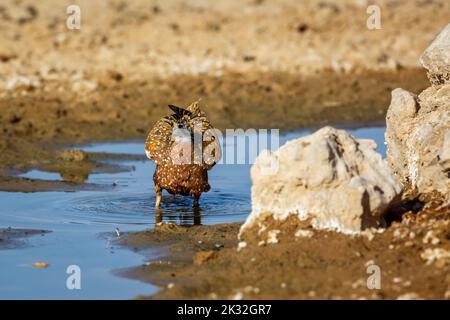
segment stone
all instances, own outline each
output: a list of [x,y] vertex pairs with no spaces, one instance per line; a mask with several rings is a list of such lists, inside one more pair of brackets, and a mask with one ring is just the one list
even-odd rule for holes
[[408,191],[409,198],[437,191],[445,198],[449,199],[450,189],[450,95],[450,84],[446,84],[438,88],[431,87],[423,91],[418,97],[402,89],[395,89],[392,93],[392,99],[386,117],[387,126],[386,130],[387,158],[389,165],[398,176]]
[[88,157],[88,156],[84,151],[80,150],[71,149],[69,150],[65,150],[59,153],[58,158],[60,160],[70,162],[78,162],[86,160]]
[[[383,215],[387,208],[402,193],[402,186],[386,163],[376,151],[376,143],[372,140],[357,139],[344,131],[328,127],[324,127],[311,135],[289,141],[275,152],[265,151],[259,155],[251,169],[252,187],[252,211],[240,231],[240,238],[246,238],[246,232],[255,228],[265,230],[267,221],[285,221],[294,214],[299,220],[316,229],[330,229],[349,234],[356,234],[367,228],[384,226]],[[265,166],[277,163],[276,170],[270,170]],[[262,234],[258,231],[251,234]]]
[[195,265],[200,265],[204,263],[217,257],[217,252],[213,251],[209,250],[211,251],[198,251],[194,257],[193,261]]
[[418,112],[415,117],[407,121],[402,121],[401,110],[394,111],[394,108],[388,110],[386,135],[388,163],[400,178],[405,186],[411,191],[412,196],[429,193],[436,191],[448,198],[450,190],[450,182],[449,175],[450,164],[448,152],[449,147],[450,121],[450,102],[446,107],[430,112]]
[[420,58],[420,61],[423,67],[428,70],[427,74],[429,78],[431,83],[436,86],[441,84],[450,83],[450,24],[448,24],[441,32],[432,43],[425,51]]
[[405,197],[416,197],[422,194],[429,194],[438,192],[444,199],[450,199],[450,84],[449,80],[450,70],[450,23],[425,51],[420,59],[422,64],[427,70],[432,85],[417,96],[403,89],[396,89],[392,91],[392,99],[386,116],[387,126],[386,132],[387,154],[387,159],[390,166],[400,179],[407,190]]

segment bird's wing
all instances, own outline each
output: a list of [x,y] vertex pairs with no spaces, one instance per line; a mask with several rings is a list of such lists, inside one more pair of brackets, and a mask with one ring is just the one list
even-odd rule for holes
[[202,146],[204,151],[203,154],[203,167],[207,170],[211,169],[221,158],[221,147],[220,142],[217,136],[211,136],[211,130],[215,129],[207,119],[202,121],[202,127],[203,139]]
[[145,151],[148,158],[152,160],[157,164],[161,164],[169,158],[172,132],[172,128],[165,118],[162,118],[154,125],[149,134],[146,141],[145,147]]
[[[211,169],[218,161],[221,157],[221,149],[220,142],[217,138],[213,139],[215,140],[206,138],[202,143],[203,149],[209,151],[203,153],[203,168],[207,170]],[[203,134],[209,130],[213,130],[214,128],[206,116],[201,110],[199,104],[201,99],[198,99],[185,108],[197,117],[193,117],[192,121],[201,121],[201,129]]]
[[185,109],[193,113],[194,114],[199,114],[201,111],[199,105],[201,99],[197,99],[199,100],[195,101],[189,105],[189,106]]

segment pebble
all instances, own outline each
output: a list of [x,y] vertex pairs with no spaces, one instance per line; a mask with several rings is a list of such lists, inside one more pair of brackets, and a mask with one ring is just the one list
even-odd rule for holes
[[439,237],[438,239],[435,235],[434,235],[432,230],[429,230],[426,234],[422,240],[422,241],[424,244],[428,244],[431,243],[432,245],[436,245],[440,243]]
[[246,247],[247,247],[247,243],[244,241],[242,241],[238,243],[238,246],[237,251],[240,251]]
[[275,244],[279,242],[278,238],[277,237],[280,232],[280,230],[270,230],[268,233],[267,243],[270,244]]
[[236,293],[232,296],[232,300],[242,300],[243,298],[243,294],[242,292],[238,292]]
[[393,277],[393,282],[396,283],[401,283],[402,281],[403,280],[399,277],[395,277],[394,279]]
[[371,265],[374,265],[375,264],[374,260],[370,260],[365,263],[365,267],[367,267]]
[[36,262],[32,264],[33,267],[40,268],[46,268],[50,265],[48,263],[44,262]]
[[413,293],[406,293],[401,295],[397,297],[397,300],[421,300],[421,299],[417,293],[411,292]]
[[310,230],[306,230],[300,229],[296,231],[295,236],[296,237],[306,238],[310,238],[315,234]]

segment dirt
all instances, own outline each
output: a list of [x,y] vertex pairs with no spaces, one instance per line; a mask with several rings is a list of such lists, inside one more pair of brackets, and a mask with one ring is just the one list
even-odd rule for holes
[[[139,299],[353,299],[395,299],[399,298],[450,299],[450,206],[438,201],[431,201],[417,212],[410,210],[410,203],[389,215],[395,218],[386,229],[373,230],[360,236],[350,236],[331,231],[322,231],[307,229],[306,237],[292,236],[303,223],[293,216],[282,222],[274,222],[282,232],[277,237],[278,243],[260,245],[255,241],[248,241],[247,246],[239,250],[237,236],[240,223],[206,226],[181,227],[170,223],[160,223],[152,230],[128,234],[121,243],[143,254],[146,247],[160,248],[161,256],[144,265],[125,271],[122,275],[158,285],[162,289],[152,296],[140,296]],[[379,267],[381,272],[381,288],[368,289],[367,282],[373,271],[367,268],[372,265]],[[428,261],[427,255],[432,252],[446,252],[447,256]]]
[[40,235],[42,236],[50,231],[43,230],[23,229],[4,228],[0,228],[0,250],[10,249],[14,249],[19,248],[24,246],[28,243],[23,239],[31,236]]

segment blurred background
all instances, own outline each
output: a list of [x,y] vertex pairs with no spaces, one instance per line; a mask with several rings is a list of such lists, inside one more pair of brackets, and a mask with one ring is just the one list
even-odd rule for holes
[[[201,97],[208,115],[218,128],[242,127],[295,129],[334,123],[350,124],[383,121],[392,89],[400,86],[416,93],[427,86],[426,76],[418,61],[420,55],[438,33],[450,20],[450,2],[445,0],[392,0],[376,1],[354,0],[255,0],[233,1],[182,0],[148,1],[99,0],[73,1],[49,0],[42,1],[3,0],[0,4],[0,131],[10,139],[25,137],[27,141],[77,142],[133,138],[144,138],[154,121],[167,112],[167,103],[185,105]],[[367,7],[377,4],[381,15],[381,29],[369,30]],[[67,29],[67,8],[76,4],[80,10],[80,29]],[[6,148],[6,141],[1,141],[0,148]]]

